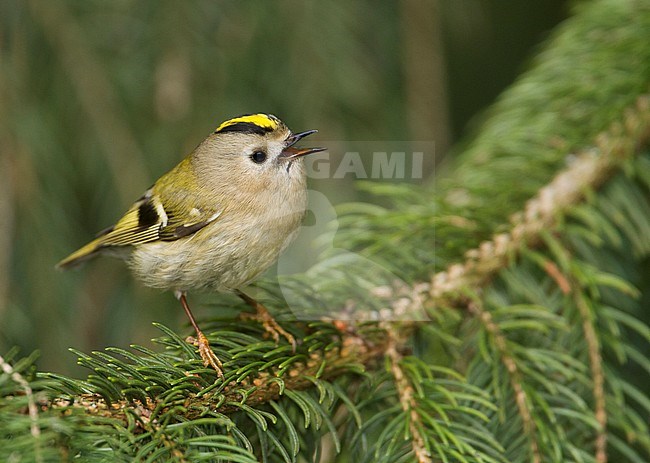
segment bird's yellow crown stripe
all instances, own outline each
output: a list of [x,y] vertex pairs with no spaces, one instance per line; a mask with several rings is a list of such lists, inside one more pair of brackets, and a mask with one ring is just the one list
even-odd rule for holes
[[228,127],[240,123],[244,123],[253,124],[263,129],[271,131],[276,130],[279,125],[279,119],[272,115],[259,113],[257,114],[245,115],[230,119],[218,126],[215,132],[219,132]]

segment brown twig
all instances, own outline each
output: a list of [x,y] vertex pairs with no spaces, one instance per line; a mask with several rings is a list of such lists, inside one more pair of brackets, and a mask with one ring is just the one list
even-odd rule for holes
[[600,426],[597,432],[595,443],[595,462],[600,463],[607,463],[607,424],[606,401],[604,387],[605,379],[602,364],[601,348],[593,322],[592,312],[580,290],[573,291],[579,285],[576,281],[570,281],[559,269],[556,264],[549,260],[544,263],[544,267],[558,285],[563,293],[567,295],[573,292],[573,299],[582,320],[582,329],[587,345],[590,368],[593,379],[594,413],[596,419]]
[[596,453],[595,457],[596,463],[607,463],[607,422],[606,403],[604,387],[604,374],[602,366],[602,361],[600,345],[596,331],[594,327],[592,313],[586,301],[581,295],[580,291],[574,291],[574,300],[582,319],[582,329],[586,340],[589,358],[590,369],[593,377],[593,392],[595,404],[595,417],[600,426],[597,432],[595,444]]
[[521,373],[514,358],[509,353],[506,338],[492,318],[491,313],[484,310],[478,301],[471,301],[468,306],[470,312],[477,316],[493,339],[496,348],[509,376],[510,384],[515,394],[515,400],[519,414],[523,424],[524,431],[529,438],[531,455],[533,463],[541,463],[541,455],[539,449],[536,427],[535,423],[532,417],[528,396],[522,387]]
[[381,324],[387,334],[388,342],[387,348],[385,353],[390,363],[390,369],[394,379],[402,410],[409,416],[409,430],[411,437],[411,445],[418,463],[431,463],[433,462],[430,452],[426,449],[425,441],[418,428],[418,424],[421,424],[421,419],[417,412],[417,404],[415,398],[415,392],[413,387],[404,373],[401,366],[402,356],[398,349],[403,343],[403,341],[396,331],[397,325],[387,322]]

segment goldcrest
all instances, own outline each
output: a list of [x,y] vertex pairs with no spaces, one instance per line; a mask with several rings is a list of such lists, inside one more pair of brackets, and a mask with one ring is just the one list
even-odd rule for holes
[[192,290],[210,290],[236,293],[257,310],[256,316],[277,342],[281,334],[295,347],[295,338],[275,322],[264,306],[245,294],[241,290],[268,269],[296,236],[307,206],[306,175],[303,157],[325,148],[295,148],[296,143],[317,130],[293,134],[275,115],[252,113],[225,121],[172,170],[162,176],[139,198],[116,224],[103,232],[95,239],[58,263],[58,268],[69,268],[98,255],[112,255],[125,260],[135,276],[147,286],[173,291],[182,304],[197,334],[195,342],[205,365],[211,366],[222,376],[221,363],[210,347],[207,339],[196,323],[187,303],[186,292]]

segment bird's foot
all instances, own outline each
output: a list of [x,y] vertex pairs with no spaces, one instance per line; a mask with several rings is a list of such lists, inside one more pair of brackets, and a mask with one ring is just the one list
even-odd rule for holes
[[210,346],[207,337],[199,330],[196,338],[191,336],[186,339],[187,342],[196,346],[205,366],[210,366],[215,369],[220,378],[224,379],[224,375],[222,370],[223,366],[221,362]]
[[241,318],[259,322],[264,328],[265,330],[273,339],[277,344],[279,341],[281,335],[291,344],[293,352],[295,353],[297,344],[293,335],[282,328],[275,320],[266,308],[261,304],[257,302],[255,303],[256,314],[246,313],[242,313]]
[[247,319],[256,321],[262,324],[267,333],[278,343],[281,334],[291,345],[294,353],[295,353],[297,344],[294,336],[282,328],[275,320],[266,307],[254,299],[242,292],[238,290],[236,294],[250,306],[255,309],[256,313],[255,314],[245,313],[240,314],[242,319]]

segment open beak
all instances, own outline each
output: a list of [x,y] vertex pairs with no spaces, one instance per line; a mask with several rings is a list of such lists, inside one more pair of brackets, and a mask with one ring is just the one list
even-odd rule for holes
[[320,147],[316,148],[296,148],[292,145],[294,145],[303,138],[308,136],[317,132],[317,130],[309,130],[301,133],[293,134],[286,140],[287,145],[280,156],[284,159],[291,160],[314,153],[324,151],[327,149]]

